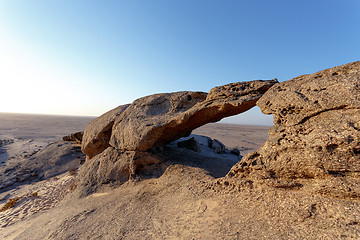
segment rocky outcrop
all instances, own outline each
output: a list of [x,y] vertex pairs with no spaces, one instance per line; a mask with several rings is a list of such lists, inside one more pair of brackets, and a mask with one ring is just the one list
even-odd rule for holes
[[202,92],[181,92],[157,94],[141,98],[135,101],[130,105],[123,105],[105,114],[91,122],[85,129],[82,146],[83,151],[90,159],[110,146],[123,151],[143,151],[160,149],[170,142],[190,134],[192,130],[207,123],[218,121],[225,117],[235,115],[248,110],[256,105],[256,101],[278,80],[272,80],[266,81],[258,80],[256,81],[235,83],[213,88],[209,94]]
[[178,130],[174,129],[180,124],[181,119],[175,119],[179,116],[183,116],[185,112],[193,107],[197,103],[205,100],[207,93],[201,92],[177,92],[173,93],[167,93],[151,95],[135,100],[127,109],[124,113],[117,118],[114,124],[112,135],[109,144],[117,149],[133,151],[146,151],[152,148],[154,149],[162,147],[167,143],[179,138],[190,134],[192,129],[186,129]]
[[79,144],[83,143],[82,142],[83,134],[85,132],[75,132],[77,133],[73,133],[69,135],[63,137],[63,141],[72,142]]
[[127,105],[123,105],[119,106],[114,109],[107,112],[90,122],[87,126],[84,132],[82,142],[82,149],[83,153],[87,155],[88,158],[91,158],[100,153],[110,146],[109,142],[111,135],[113,125],[115,120],[129,105],[128,103]]
[[274,125],[269,132],[269,138],[263,146],[256,152],[246,155],[229,173],[226,181],[237,179],[253,179],[266,182],[278,187],[297,187],[302,186],[309,191],[343,197],[360,197],[360,188],[355,186],[359,186],[360,178],[360,61],[321,71],[313,74],[300,76],[272,87],[257,103],[263,113],[274,115]]
[[[110,145],[118,149],[124,149],[134,151],[146,151],[150,149],[160,149],[168,143],[182,137],[187,136],[195,129],[207,123],[218,121],[225,117],[235,115],[248,110],[254,106],[256,102],[265,92],[269,88],[277,82],[276,80],[264,81],[258,81],[246,82],[226,85],[212,89],[209,94],[197,92],[180,92],[168,94],[159,94],[153,95],[139,99],[133,102],[125,112],[118,118],[114,124],[112,136],[110,140]],[[223,92],[221,95],[221,88]]]
[[95,191],[104,184],[118,184],[126,182],[130,179],[134,179],[135,175],[146,171],[148,166],[158,164],[162,161],[156,156],[147,152],[138,152],[132,151],[122,152],[116,149],[109,147],[104,151],[85,163],[80,170],[78,180],[80,195],[87,195]]
[[197,135],[192,135],[186,139],[182,138],[167,145],[161,152],[153,153],[149,152],[131,151],[123,152],[114,148],[110,147],[90,160],[86,161],[81,168],[78,178],[78,193],[82,196],[86,196],[107,186],[116,186],[130,180],[139,180],[149,178],[160,177],[164,172],[168,166],[178,164],[199,167],[205,169],[215,177],[221,177],[225,175],[236,162],[240,161],[241,155],[236,156],[227,150],[220,154],[216,153],[209,145],[209,141],[213,141],[209,137]]
[[[137,99],[132,104],[120,106],[96,119],[87,126],[83,136],[82,149],[89,159],[93,158],[91,163],[85,163],[80,172],[79,183],[85,187],[84,193],[96,188],[94,182],[100,184],[106,182],[110,179],[114,181],[123,182],[131,179],[134,174],[145,169],[150,165],[155,165],[162,161],[157,158],[156,153],[164,148],[168,143],[191,134],[192,130],[207,123],[219,121],[223,118],[246,111],[255,106],[257,100],[272,86],[277,83],[277,79],[265,81],[261,80],[249,82],[235,83],[213,88],[209,94],[202,92],[180,92],[156,94]],[[219,152],[223,152],[224,146],[215,141],[216,148]]]

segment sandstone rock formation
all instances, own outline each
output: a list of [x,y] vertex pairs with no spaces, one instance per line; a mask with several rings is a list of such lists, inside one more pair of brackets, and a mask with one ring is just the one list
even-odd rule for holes
[[79,178],[79,189],[81,195],[87,195],[95,191],[103,184],[113,184],[122,183],[134,178],[136,173],[150,165],[158,164],[162,161],[156,156],[147,152],[138,152],[132,151],[122,152],[116,149],[109,147],[101,153],[85,163],[80,170],[78,180]]
[[180,139],[169,144],[161,152],[153,153],[149,152],[131,151],[123,152],[114,148],[110,147],[90,160],[87,161],[81,168],[78,179],[79,191],[80,196],[85,196],[100,189],[103,185],[116,186],[129,180],[137,180],[149,178],[160,177],[164,172],[168,166],[176,164],[183,164],[196,167],[200,167],[206,169],[209,173],[215,177],[220,177],[225,175],[236,162],[240,161],[242,156],[236,156],[228,151],[218,155],[209,145],[209,141],[213,141],[209,137],[197,135],[192,135],[186,139]]
[[163,147],[165,144],[181,137],[189,135],[192,129],[185,129],[177,130],[176,127],[181,124],[182,119],[177,119],[179,116],[184,118],[183,114],[197,103],[205,100],[207,93],[201,92],[176,92],[174,93],[168,93],[151,95],[135,100],[127,109],[124,113],[117,118],[114,124],[112,135],[110,141],[110,145],[118,149],[134,151],[146,151],[151,148],[155,149],[159,147]]
[[[134,101],[131,105],[120,106],[96,119],[89,124],[85,130],[82,148],[84,153],[90,158],[94,156],[110,146],[117,149],[135,151],[146,151],[150,149],[162,148],[164,145],[181,137],[188,136],[192,130],[207,123],[218,121],[225,117],[235,115],[248,110],[256,105],[256,101],[278,80],[272,80],[266,81],[258,80],[256,81],[235,83],[213,88],[209,94],[202,92],[182,92],[159,94],[144,97]],[[110,134],[111,136],[110,141],[108,141]]]
[[[301,187],[313,192],[340,197],[360,197],[360,89],[360,61],[324,70],[313,74],[300,76],[288,81],[273,86],[257,103],[263,113],[274,115],[274,125],[269,132],[269,139],[258,151],[247,155],[230,171],[226,179],[233,182],[237,179],[248,179],[265,181],[271,185],[279,187],[297,188]],[[236,184],[241,184],[241,180]]]
[[63,141],[72,142],[79,144],[83,143],[82,142],[83,134],[85,132],[75,132],[77,133],[73,133],[69,135],[63,137]]
[[[95,159],[87,162],[80,172],[79,182],[84,188],[84,193],[96,189],[96,185],[110,181],[124,182],[131,178],[136,173],[147,167],[162,162],[155,153],[164,148],[168,143],[191,134],[192,130],[207,123],[219,121],[223,118],[246,111],[255,106],[257,100],[272,86],[277,83],[277,79],[264,81],[260,80],[249,82],[235,83],[213,88],[209,94],[202,92],[179,92],[150,95],[136,100],[131,104],[121,106],[105,114],[91,122],[86,128],[83,136],[82,149],[89,159]],[[219,149],[220,153],[223,147],[219,145]]]
[[82,151],[86,154],[89,159],[100,153],[108,147],[110,147],[109,142],[111,135],[113,125],[115,120],[130,104],[126,105],[122,105],[115,108],[105,113],[99,117],[90,122],[87,126],[84,132],[82,142]]

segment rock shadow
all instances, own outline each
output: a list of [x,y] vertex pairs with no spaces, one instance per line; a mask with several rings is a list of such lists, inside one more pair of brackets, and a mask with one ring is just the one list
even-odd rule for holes
[[[165,148],[160,152],[155,154],[160,157],[164,164],[168,166],[177,164],[182,165],[199,168],[206,170],[210,175],[216,178],[223,177],[227,174],[234,165],[241,160],[242,156],[231,153],[231,150],[225,149],[221,152],[217,153],[217,149],[210,148],[209,142],[213,140],[207,136],[193,135],[193,134],[188,137],[177,140],[165,146]],[[181,147],[178,147],[178,143],[182,141],[187,140],[194,137],[199,143],[200,151],[201,152]],[[164,173],[161,171],[154,175],[157,175]],[[212,141],[220,142],[216,139]],[[151,175],[149,173],[149,178]]]
[[1,167],[5,164],[9,157],[8,153],[4,150],[5,149],[0,148],[0,167]]

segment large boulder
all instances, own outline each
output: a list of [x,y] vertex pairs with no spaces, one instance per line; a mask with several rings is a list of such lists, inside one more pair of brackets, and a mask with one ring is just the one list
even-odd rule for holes
[[255,81],[235,83],[213,88],[209,94],[198,92],[179,92],[167,94],[157,94],[142,98],[134,101],[114,123],[113,132],[110,141],[110,145],[117,149],[142,151],[146,151],[150,149],[161,149],[167,144],[175,140],[189,135],[194,129],[211,122],[216,122],[223,118],[244,112],[255,106],[257,100],[278,80],[270,80],[266,81],[259,80]]
[[88,158],[92,158],[103,151],[110,146],[109,144],[110,136],[111,138],[112,129],[115,119],[130,105],[128,104],[126,105],[122,105],[115,108],[105,113],[99,117],[90,122],[87,126],[83,134],[82,140],[82,144],[81,148],[84,154],[86,154]]
[[135,151],[146,151],[152,148],[160,147],[159,141],[161,141],[165,138],[173,140],[190,134],[192,130],[182,129],[181,133],[175,132],[174,127],[179,124],[175,118],[193,107],[197,103],[205,100],[207,95],[205,92],[195,92],[183,91],[185,92],[180,92],[156,94],[144,97],[136,100],[128,107],[124,113],[117,118],[114,124],[112,135],[110,141],[110,145],[117,149]]
[[85,162],[85,163],[81,168],[79,172],[78,180],[79,192],[81,196],[85,196],[99,189],[105,184],[120,184],[134,178],[136,174],[142,173],[147,171],[149,166],[153,165],[154,167],[162,161],[159,158],[153,154],[146,152],[141,152],[129,151],[123,152],[110,147],[90,160]]
[[70,133],[72,134],[68,135],[63,137],[63,141],[76,143],[77,144],[81,144],[82,142],[83,134],[84,132],[82,131],[80,132]]
[[[324,70],[313,74],[300,76],[272,87],[257,103],[263,113],[274,115],[274,125],[269,132],[269,137],[265,144],[256,152],[248,154],[236,165],[232,169],[227,176],[230,180],[248,178],[262,180],[266,179],[275,181],[268,181],[278,184],[280,179],[298,179],[300,184],[295,184],[291,181],[286,181],[290,187],[304,185],[299,179],[328,179],[311,183],[313,187],[320,182],[324,186],[317,188],[317,192],[333,194],[335,188],[340,189],[340,186],[334,187],[337,183],[342,186],[348,182],[349,187],[340,194],[336,192],[335,196],[360,196],[360,188],[353,188],[354,182],[360,183],[360,160],[360,61]],[[330,181],[332,186],[325,187]]]

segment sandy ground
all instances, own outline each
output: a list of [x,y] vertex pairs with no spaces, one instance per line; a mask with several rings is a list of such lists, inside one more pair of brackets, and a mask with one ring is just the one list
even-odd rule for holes
[[[15,187],[8,187],[0,195],[0,209],[11,199],[18,197],[18,202],[11,208],[0,213],[0,239],[360,239],[360,201],[339,199],[313,195],[297,190],[276,189],[251,183],[247,186],[236,188],[219,185],[215,175],[211,173],[211,165],[207,166],[206,159],[200,159],[203,163],[197,164],[198,159],[190,159],[180,162],[172,161],[161,176],[140,181],[131,181],[115,188],[106,185],[99,191],[87,197],[79,198],[76,188],[76,169],[71,169],[56,176],[40,181],[25,182]],[[23,127],[19,127],[15,124],[11,125],[11,118],[5,126],[0,121],[0,140],[5,134],[13,139],[20,137],[25,141],[16,143],[25,148],[29,140],[43,138],[47,141],[58,141],[63,135],[83,129],[89,119],[76,118],[68,121],[63,116],[61,121],[51,117],[41,118],[47,129],[42,129],[38,116],[27,116],[20,121]],[[266,140],[268,127],[215,124],[209,124],[193,132],[221,140],[229,148],[238,147],[243,153],[255,150]],[[50,159],[62,159],[64,155],[69,160],[82,153],[72,151],[77,147],[58,142],[40,150],[31,156],[22,156],[23,163],[30,159],[35,162]],[[37,171],[49,171],[49,168],[42,167]],[[5,168],[13,160],[9,160],[0,169]],[[216,168],[222,167],[219,162]]]
[[[72,184],[74,184],[75,176],[68,173],[65,173],[47,180],[45,180],[30,184],[25,184],[9,190],[4,193],[0,194],[0,197],[7,200],[12,199],[19,197],[18,201],[17,203],[18,207],[11,208],[3,212],[0,212],[0,228],[3,228],[16,222],[23,220],[32,215],[44,210],[50,209],[56,205],[70,192]],[[2,208],[5,204],[1,204]]]
[[242,155],[252,152],[260,148],[263,143],[265,142],[268,137],[268,131],[270,127],[266,126],[243,125],[211,123],[194,130],[193,133],[196,134],[208,136],[214,139],[220,140],[228,149],[234,148],[238,148]]
[[[0,212],[0,228],[21,220],[40,211],[48,209],[54,206],[68,193],[68,189],[73,183],[75,178],[74,174],[65,173],[59,174],[62,172],[66,172],[66,168],[61,170],[57,167],[56,172],[48,172],[48,174],[57,176],[46,180],[38,182],[36,178],[32,179],[27,172],[36,170],[37,167],[42,167],[45,174],[44,165],[50,165],[47,159],[52,154],[45,154],[54,150],[54,148],[66,143],[60,143],[55,146],[48,147],[56,142],[61,141],[62,137],[73,132],[82,131],[85,127],[94,117],[53,116],[48,115],[14,114],[12,113],[0,113],[0,139],[2,143],[0,147],[0,208],[2,208],[9,199],[19,198],[16,204],[20,207],[11,208],[5,212]],[[70,146],[64,146],[60,151],[69,153]],[[6,188],[12,180],[14,184]],[[38,159],[33,159],[35,154]],[[20,181],[25,178],[27,181]],[[62,165],[67,165],[64,161]],[[45,152],[42,150],[48,148]],[[55,155],[52,160],[56,159]]]
[[5,140],[2,147],[0,145],[0,166],[4,164],[8,158],[10,159],[27,157],[35,152],[52,143],[61,140],[63,136],[79,131],[83,131],[86,126],[94,117],[82,117],[64,116],[42,115],[25,114],[5,113],[0,113],[0,140]]
[[237,191],[214,186],[214,180],[204,170],[181,165],[171,165],[160,178],[146,180],[139,182],[129,182],[115,189],[109,189],[78,200],[72,192],[54,208],[40,212],[4,228],[0,235],[5,239],[359,239],[360,235],[359,226],[360,216],[359,203],[355,201],[346,201],[309,195],[303,192],[256,188]]
[[[0,222],[1,232],[14,224],[30,218],[38,213],[56,206],[65,196],[73,190],[76,175],[76,171],[60,171],[58,167],[51,173],[50,177],[45,180],[41,181],[37,178],[27,178],[23,181],[19,181],[10,186],[7,182],[23,177],[25,168],[28,171],[44,171],[36,174],[49,175],[49,170],[43,166],[59,158],[59,155],[64,156],[72,150],[72,146],[68,146],[61,142],[62,137],[70,133],[83,130],[85,126],[94,118],[86,117],[55,116],[20,114],[0,113],[0,138],[3,142],[0,153],[0,174],[2,180],[0,194],[0,208],[4,207],[7,202],[12,199],[17,199],[14,207],[0,213]],[[223,124],[210,124],[197,129],[194,133],[207,135],[224,142],[229,149],[236,147],[240,149],[242,154],[244,154],[243,150],[247,151],[255,149],[259,146],[266,140],[268,128],[256,126],[246,126]],[[224,176],[231,166],[229,165],[225,170],[213,169],[212,173],[216,172]],[[247,142],[244,137],[246,134],[251,135],[251,140]],[[58,176],[55,176],[54,171],[58,171]],[[74,169],[74,163],[70,169]],[[62,165],[66,165],[63,160]],[[75,158],[72,154],[71,157]]]

